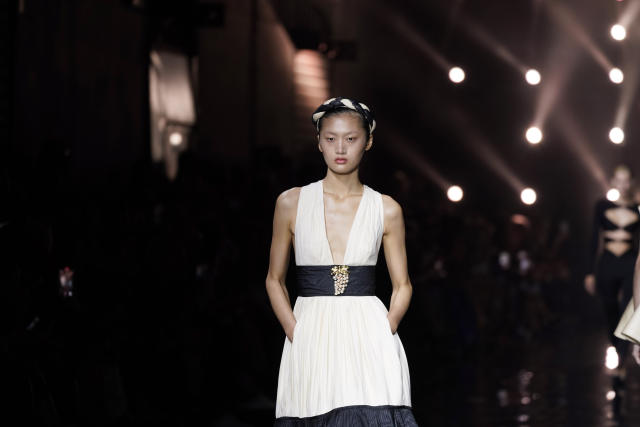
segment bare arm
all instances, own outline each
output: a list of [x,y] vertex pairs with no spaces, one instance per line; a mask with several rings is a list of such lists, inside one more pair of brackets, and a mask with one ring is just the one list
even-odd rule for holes
[[636,260],[633,279],[633,292],[634,310],[637,310],[640,305],[640,252]]
[[[633,294],[634,310],[637,310],[640,305],[640,252],[636,260],[634,272],[633,283]],[[637,364],[640,365],[640,346],[634,343],[632,350],[632,354]]]
[[299,188],[294,188],[281,194],[277,200],[274,214],[272,239],[270,253],[269,268],[266,279],[266,290],[275,314],[290,341],[293,339],[293,332],[296,322],[285,282],[286,274],[288,267],[293,230],[292,223],[295,217],[299,193]]
[[385,258],[393,287],[388,317],[392,333],[396,332],[400,322],[408,309],[412,294],[412,286],[408,274],[405,240],[405,228],[402,210],[399,204],[389,196],[383,196],[384,216],[384,227],[383,242]]

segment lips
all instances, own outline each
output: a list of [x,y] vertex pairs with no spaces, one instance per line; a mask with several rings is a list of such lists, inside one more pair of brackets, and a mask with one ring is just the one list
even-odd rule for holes
[[335,162],[339,164],[343,164],[347,162],[347,159],[345,158],[337,158],[336,157]]

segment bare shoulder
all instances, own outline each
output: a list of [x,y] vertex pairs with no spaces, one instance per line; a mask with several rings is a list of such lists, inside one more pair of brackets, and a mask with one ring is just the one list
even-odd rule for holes
[[275,212],[275,216],[284,219],[291,220],[294,218],[297,208],[300,192],[301,187],[293,187],[281,193],[278,197],[276,201]]
[[384,215],[384,233],[386,234],[392,231],[395,235],[397,231],[402,232],[404,225],[403,213],[401,205],[390,196],[382,194],[383,209]]
[[401,205],[390,196],[382,194],[382,198],[384,214],[385,220],[392,220],[402,218],[402,209]]

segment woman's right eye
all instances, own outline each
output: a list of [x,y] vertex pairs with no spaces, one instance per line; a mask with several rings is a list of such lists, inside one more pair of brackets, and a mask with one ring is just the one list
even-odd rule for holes
[[327,137],[327,140],[331,142],[334,140],[334,137]]

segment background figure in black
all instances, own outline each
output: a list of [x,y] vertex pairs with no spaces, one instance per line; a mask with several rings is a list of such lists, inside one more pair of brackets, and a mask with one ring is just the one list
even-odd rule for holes
[[[640,227],[640,214],[638,210],[638,204],[632,200],[631,193],[632,178],[630,169],[622,164],[615,169],[611,182],[612,187],[620,192],[619,198],[614,201],[602,199],[597,202],[595,208],[592,240],[590,248],[590,255],[589,272],[585,278],[585,289],[592,295],[598,293],[603,303],[610,341],[615,347],[619,357],[619,367],[623,365],[628,346],[627,342],[616,338],[613,334],[624,308],[632,296],[634,267],[637,254],[637,234]],[[619,385],[621,378],[615,375],[613,380]],[[599,257],[597,256],[601,245],[602,249]]]

